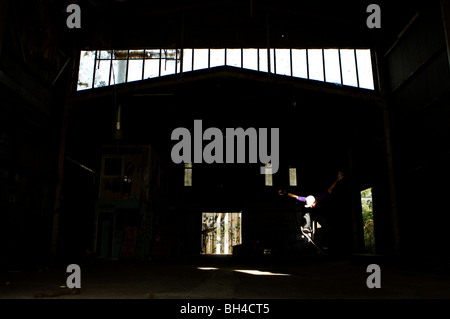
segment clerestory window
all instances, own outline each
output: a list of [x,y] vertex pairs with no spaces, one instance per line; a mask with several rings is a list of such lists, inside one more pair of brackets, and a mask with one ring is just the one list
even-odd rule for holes
[[242,48],[196,49],[156,49],[134,50],[103,50],[81,51],[79,69],[77,90],[82,90],[141,80],[211,68],[225,65],[235,67],[270,73],[332,83],[340,85],[356,87],[363,89],[374,90],[374,83],[370,49],[341,49],[337,48],[325,49],[297,49],[293,48],[281,49]]

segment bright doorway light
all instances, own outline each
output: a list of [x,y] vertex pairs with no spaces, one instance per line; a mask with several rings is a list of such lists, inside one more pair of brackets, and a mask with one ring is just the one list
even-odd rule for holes
[[216,254],[231,255],[233,252],[233,247],[242,244],[241,233],[241,212],[205,212],[202,216],[202,236],[201,238],[202,254]]
[[375,252],[375,237],[374,232],[373,209],[372,188],[368,188],[360,192],[361,194],[362,217],[363,221],[364,241],[366,251],[373,253]]

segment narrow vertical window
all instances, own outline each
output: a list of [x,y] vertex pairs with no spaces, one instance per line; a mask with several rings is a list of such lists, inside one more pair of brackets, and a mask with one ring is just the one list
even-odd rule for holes
[[144,75],[144,79],[158,77],[160,72],[160,51],[159,49],[157,50],[146,50],[145,52],[145,56]]
[[94,86],[95,88],[100,87],[102,87],[110,85],[109,81],[111,65],[111,52],[109,51],[98,51],[98,56],[95,67],[96,67],[95,73]]
[[260,49],[258,50],[259,58],[259,71],[264,72],[268,72],[268,50],[266,49]]
[[144,55],[144,50],[130,50],[129,53],[128,72],[127,77],[127,81],[130,82],[135,81],[142,80],[143,76],[143,72],[144,60],[143,61]]
[[225,49],[211,49],[210,52],[210,67],[214,67],[221,66],[225,65]]
[[193,70],[207,69],[209,64],[209,50],[207,49],[194,49],[194,65]]
[[270,73],[274,74],[276,73],[275,54],[275,49],[272,49],[268,50],[270,70]]
[[308,57],[309,79],[314,80],[324,81],[324,72],[323,59],[322,50],[320,49],[308,49],[307,52]]
[[289,168],[289,185],[292,186],[297,186],[297,179],[296,168]]
[[243,52],[243,68],[254,70],[258,70],[258,50],[256,49],[244,49]]
[[272,164],[270,163],[266,163],[265,166],[265,185],[268,186],[273,186],[272,171]]
[[339,50],[337,49],[326,49],[324,50],[325,66],[325,81],[328,82],[333,83],[337,83],[341,84],[340,64],[339,57]]
[[81,90],[88,89],[92,88],[93,78],[93,71],[95,67],[95,61],[96,51],[81,51],[79,68],[78,83],[77,90]]
[[358,69],[359,84],[360,88],[364,88],[372,90],[374,89],[374,85],[372,68],[371,57],[371,53],[369,49],[361,50],[363,49],[356,49],[356,57],[357,61]]
[[343,83],[345,85],[351,86],[358,87],[358,82],[356,66],[355,58],[355,54],[353,49],[340,49],[341,62]]
[[291,61],[290,53],[290,49],[276,49],[276,73],[280,75],[286,75],[290,76],[291,74],[291,64],[290,59]]
[[192,186],[192,163],[185,163],[184,180],[184,186]]
[[176,73],[177,55],[177,50],[173,49],[164,49],[163,51],[162,49],[161,63],[160,68],[161,68],[160,72],[161,76],[174,74]]
[[361,191],[361,198],[362,214],[363,224],[364,238],[365,250],[368,252],[375,253],[375,235],[374,230],[373,209],[372,188],[369,188]]
[[128,51],[126,50],[114,50],[113,53],[112,58],[112,62],[110,76],[110,84],[112,85],[116,84],[125,83],[126,82],[127,74],[127,67]]
[[242,62],[241,57],[241,49],[227,49],[226,54],[227,54],[226,61],[227,65],[230,66],[238,67],[242,67],[241,62]]
[[293,49],[292,52],[292,64],[293,76],[307,79],[308,77],[308,68],[307,63],[306,50],[304,49]]
[[193,53],[193,49],[184,49],[183,52],[183,72],[187,72],[192,71]]

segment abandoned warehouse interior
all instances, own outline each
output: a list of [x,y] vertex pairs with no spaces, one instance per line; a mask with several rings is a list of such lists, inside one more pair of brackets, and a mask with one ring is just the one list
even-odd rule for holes
[[[328,2],[320,1],[170,1],[72,1],[81,7],[81,28],[69,28],[66,23],[68,1],[37,0],[33,1],[3,1],[0,5],[0,110],[0,165],[1,261],[3,270],[32,267],[54,262],[83,264],[87,259],[159,261],[214,254],[275,260],[292,257],[306,260],[320,253],[300,231],[306,209],[304,203],[278,194],[279,190],[303,196],[325,192],[341,171],[344,175],[325,203],[312,212],[314,239],[329,258],[349,259],[364,255],[412,260],[449,269],[449,218],[446,203],[449,175],[450,7],[446,1],[378,1],[381,9],[381,28],[367,27],[369,1]],[[256,140],[248,136],[236,153],[245,152],[245,161],[228,162],[229,129],[255,129]],[[179,127],[190,131],[192,163],[174,163],[172,152],[178,142],[171,134]],[[272,167],[260,157],[263,145],[272,157]],[[208,155],[223,162],[208,163],[205,155],[214,142],[217,147]],[[279,128],[276,155],[270,128]],[[214,127],[216,140],[203,133]],[[260,132],[263,127],[270,132],[265,140]],[[278,158],[277,170],[273,167],[275,154]],[[200,134],[195,124],[202,120]],[[261,166],[269,168],[261,175]]]

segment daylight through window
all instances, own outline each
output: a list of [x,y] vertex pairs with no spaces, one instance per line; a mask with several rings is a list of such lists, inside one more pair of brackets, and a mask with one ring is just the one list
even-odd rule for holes
[[265,166],[265,185],[268,186],[273,186],[272,169],[272,164],[270,163],[266,163]]
[[289,185],[292,186],[297,186],[297,177],[296,168],[289,168]]
[[184,186],[192,186],[192,163],[185,163],[184,178]]
[[156,49],[134,50],[103,50],[81,51],[79,69],[77,90],[82,90],[159,77],[221,66],[229,66],[271,73],[281,75],[320,81],[365,89],[374,90],[373,72],[370,49],[290,49],[234,48],[206,49]]

